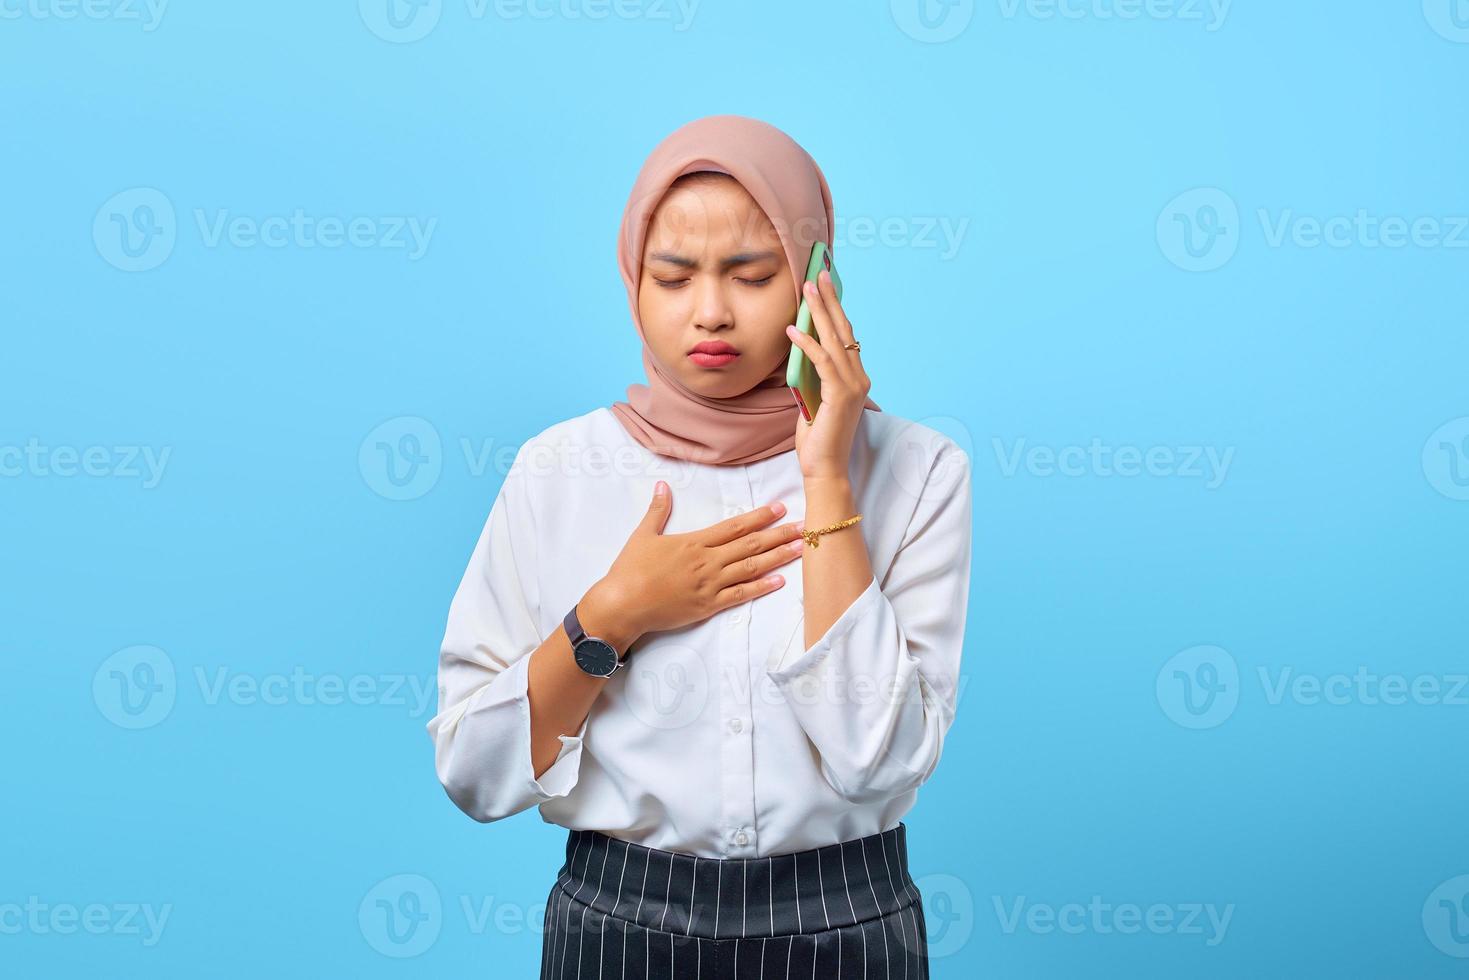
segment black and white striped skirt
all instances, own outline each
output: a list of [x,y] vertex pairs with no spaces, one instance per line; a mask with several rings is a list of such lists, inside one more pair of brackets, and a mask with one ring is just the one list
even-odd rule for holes
[[644,980],[775,980],[779,978],[881,978],[885,980],[928,980],[927,931],[920,895],[908,872],[905,823],[888,831],[832,845],[765,858],[719,859],[692,856],[628,843],[593,830],[569,831],[565,862],[548,897],[542,955],[541,980],[640,978]]

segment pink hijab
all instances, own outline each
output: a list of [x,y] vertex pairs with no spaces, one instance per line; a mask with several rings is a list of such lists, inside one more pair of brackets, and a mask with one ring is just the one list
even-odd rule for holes
[[[671,133],[647,157],[629,196],[620,229],[618,257],[634,323],[643,342],[643,361],[649,383],[629,385],[626,400],[610,407],[628,432],[642,445],[659,454],[715,465],[742,465],[794,449],[799,410],[782,374],[732,398],[710,398],[692,391],[660,367],[653,357],[639,317],[638,299],[644,243],[650,219],[672,182],[684,174],[705,169],[726,173],[738,180],[775,226],[790,265],[797,303],[813,244],[819,239],[830,244],[834,218],[830,190],[821,169],[805,150],[783,131],[763,121],[736,115],[715,115],[694,120]],[[881,411],[869,397],[866,409]]]

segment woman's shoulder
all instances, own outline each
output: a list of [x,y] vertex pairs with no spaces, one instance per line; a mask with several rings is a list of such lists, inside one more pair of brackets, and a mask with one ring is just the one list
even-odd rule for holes
[[572,482],[568,478],[597,468],[602,460],[630,442],[630,438],[610,407],[600,406],[583,414],[552,423],[525,438],[516,451],[512,472],[527,478],[535,478],[542,487],[549,481]]
[[962,420],[949,416],[926,416],[918,420],[885,411],[866,411],[863,416],[866,424],[866,441],[874,455],[888,458],[895,465],[929,469],[941,462],[947,467],[969,467],[972,451],[972,436]]
[[622,429],[611,409],[606,406],[599,406],[583,414],[555,422],[526,438],[522,444],[522,452],[531,449],[573,445],[607,444],[610,438],[616,436]]

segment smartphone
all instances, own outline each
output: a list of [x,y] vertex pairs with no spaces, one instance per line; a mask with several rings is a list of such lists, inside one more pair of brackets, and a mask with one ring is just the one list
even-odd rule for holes
[[[813,421],[821,400],[819,375],[814,365],[799,346],[792,344],[787,370],[786,380],[805,422],[809,423]],[[842,284],[832,260],[831,251],[825,243],[819,241],[813,246],[804,281],[816,283],[819,272],[824,268],[829,272],[837,299],[842,299]],[[820,338],[816,332],[811,311],[806,301],[804,286],[795,324],[797,329],[808,336]]]

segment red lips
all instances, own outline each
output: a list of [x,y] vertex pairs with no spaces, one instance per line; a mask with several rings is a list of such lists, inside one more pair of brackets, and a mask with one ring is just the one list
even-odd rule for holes
[[704,341],[694,346],[688,353],[724,354],[739,354],[738,349],[723,341]]

